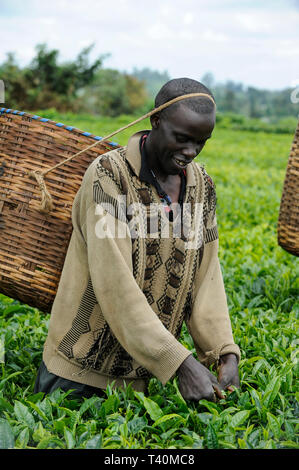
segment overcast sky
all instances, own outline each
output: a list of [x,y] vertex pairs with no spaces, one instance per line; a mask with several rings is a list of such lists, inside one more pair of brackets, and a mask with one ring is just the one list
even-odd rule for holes
[[299,82],[299,2],[295,0],[90,0],[0,0],[0,63],[4,60],[7,52],[14,51],[20,64],[28,64],[34,55],[36,44],[44,42],[51,48],[59,49],[61,60],[74,59],[83,48],[95,42],[91,60],[106,52],[112,55],[104,61],[104,66],[130,72],[135,67],[148,67],[161,71],[167,70],[172,78],[185,76],[199,80],[206,72],[212,72],[217,82],[231,80],[260,88],[277,89],[293,86]]

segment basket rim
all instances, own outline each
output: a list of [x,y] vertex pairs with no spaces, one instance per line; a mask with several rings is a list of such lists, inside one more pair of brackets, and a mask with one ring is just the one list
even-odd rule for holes
[[[21,116],[25,116],[38,121],[42,123],[47,123],[52,124],[60,128],[65,129],[70,132],[75,132],[80,134],[83,136],[92,138],[95,140],[99,141],[103,139],[103,137],[94,135],[93,133],[83,131],[73,126],[66,125],[62,123],[54,121],[50,119],[28,113],[23,111],[15,110],[14,109],[1,107],[0,110],[0,116],[5,113],[8,114],[12,114]],[[112,141],[105,141],[106,143],[119,148],[119,143]]]

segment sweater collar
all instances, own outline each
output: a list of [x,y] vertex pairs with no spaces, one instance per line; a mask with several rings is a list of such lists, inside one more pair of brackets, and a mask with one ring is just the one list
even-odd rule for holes
[[[125,146],[126,152],[126,158],[136,176],[139,177],[141,168],[142,161],[141,157],[140,148],[139,142],[142,135],[148,131],[144,130],[136,133],[131,136],[126,147]],[[187,186],[196,186],[196,182],[195,178],[194,169],[195,162],[191,162],[187,167],[186,172],[187,182]]]

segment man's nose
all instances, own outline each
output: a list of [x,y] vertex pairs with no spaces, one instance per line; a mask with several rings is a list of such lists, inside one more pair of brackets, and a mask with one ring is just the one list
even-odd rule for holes
[[190,159],[194,159],[197,156],[198,152],[198,148],[197,150],[196,146],[190,144],[190,145],[185,146],[183,150],[182,149],[182,153],[186,158]]

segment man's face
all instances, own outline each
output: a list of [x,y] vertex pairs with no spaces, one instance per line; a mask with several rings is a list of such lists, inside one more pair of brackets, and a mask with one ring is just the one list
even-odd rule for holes
[[159,170],[166,174],[172,175],[177,174],[189,164],[200,153],[208,138],[210,138],[215,125],[215,112],[207,114],[201,114],[193,111],[180,103],[173,111],[168,113],[165,117],[154,116],[152,122],[155,151],[155,163],[159,166]]

